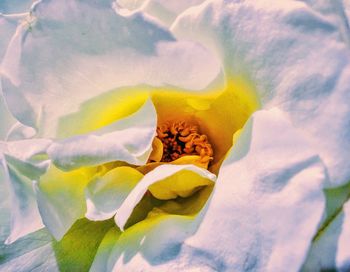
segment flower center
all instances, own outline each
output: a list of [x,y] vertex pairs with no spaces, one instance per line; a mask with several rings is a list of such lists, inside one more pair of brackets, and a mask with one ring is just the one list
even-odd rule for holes
[[163,153],[161,161],[164,162],[170,162],[180,158],[181,157],[189,155],[199,155],[201,163],[208,163],[213,160],[213,149],[206,135],[200,133],[198,126],[192,125],[182,121],[177,122],[167,122],[157,127],[157,136],[163,144]]

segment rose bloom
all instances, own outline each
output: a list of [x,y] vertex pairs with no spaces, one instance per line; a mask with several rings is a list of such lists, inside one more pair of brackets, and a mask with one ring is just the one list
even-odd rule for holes
[[350,270],[350,57],[350,3],[346,1],[230,1],[210,0],[174,1],[152,0],[145,1],[43,0],[34,3],[28,12],[22,13],[30,3],[24,1],[18,10],[6,0],[0,8],[1,104],[0,148],[1,182],[1,226],[0,271],[316,271],[327,269]]

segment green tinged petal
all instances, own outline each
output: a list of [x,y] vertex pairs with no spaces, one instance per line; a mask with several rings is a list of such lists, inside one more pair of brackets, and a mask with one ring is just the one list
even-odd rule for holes
[[85,216],[89,219],[94,221],[99,220],[105,220],[113,217],[117,210],[128,195],[140,180],[142,179],[143,175],[138,171],[130,167],[118,167],[108,172],[104,175],[96,178],[89,183],[85,190],[87,207],[87,211]]
[[[324,212],[323,219],[316,234],[315,235],[307,257],[303,266],[303,271],[317,270],[330,270],[336,267],[342,271],[346,271],[345,266],[349,266],[350,256],[346,256],[346,252],[348,252],[348,243],[342,250],[341,244],[350,241],[344,236],[348,228],[345,224],[350,224],[349,213],[344,211],[345,204],[349,202],[350,196],[350,182],[345,185],[337,188],[325,189],[326,201],[326,207]],[[343,260],[340,260],[340,254]]]
[[115,227],[114,223],[112,220],[101,222],[92,222],[85,219],[81,219],[75,223],[72,227],[59,242],[53,242],[53,249],[57,260],[57,264],[61,272],[80,271],[88,271],[93,261],[98,248],[103,238],[110,229]]
[[157,118],[155,109],[153,103],[149,100],[147,100],[137,111],[130,115],[98,130],[89,133],[68,138],[61,141],[54,142],[48,149],[48,155],[56,166],[66,171],[76,169],[83,166],[95,166],[114,161],[121,161],[133,164],[140,165],[146,163],[148,157],[151,152],[152,142],[156,132]]
[[44,176],[41,177],[40,182],[35,183],[35,190],[40,214],[45,225],[56,239],[60,240],[66,232],[73,224],[78,219],[84,216],[86,211],[84,190],[86,186],[91,179],[94,173],[94,169],[83,168],[68,172],[63,172],[52,165]]

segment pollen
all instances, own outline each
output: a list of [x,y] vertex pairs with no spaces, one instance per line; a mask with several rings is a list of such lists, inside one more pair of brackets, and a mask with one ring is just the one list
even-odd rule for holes
[[189,155],[199,155],[202,163],[208,163],[213,160],[213,149],[206,135],[200,133],[198,126],[192,125],[187,123],[183,121],[177,122],[167,122],[157,127],[157,136],[161,141],[163,145],[163,155],[161,161],[166,162],[170,162],[180,158],[181,157]]

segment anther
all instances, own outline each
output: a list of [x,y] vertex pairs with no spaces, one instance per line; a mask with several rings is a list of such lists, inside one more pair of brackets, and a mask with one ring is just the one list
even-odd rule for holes
[[168,122],[163,124],[157,128],[157,137],[162,141],[163,145],[163,156],[161,161],[168,162],[175,160],[183,156],[190,155],[197,155],[201,157],[201,161],[205,163],[209,162],[213,160],[213,150],[211,144],[210,144],[206,135],[200,133],[198,126],[190,125],[185,122],[181,121],[182,122],[174,122],[172,123]]

